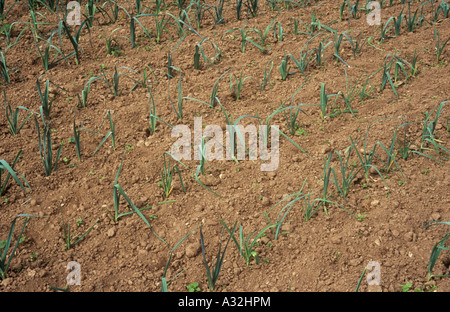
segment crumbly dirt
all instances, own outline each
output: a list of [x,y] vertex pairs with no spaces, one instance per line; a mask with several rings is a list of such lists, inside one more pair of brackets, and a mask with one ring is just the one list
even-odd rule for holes
[[[226,118],[218,105],[214,108],[190,99],[183,100],[183,119],[178,119],[170,101],[177,102],[178,71],[173,79],[167,78],[167,61],[178,40],[175,26],[169,24],[159,43],[154,40],[154,17],[142,17],[142,24],[151,30],[152,39],[146,38],[140,26],[136,26],[137,48],[130,47],[128,16],[121,9],[118,22],[111,23],[98,12],[90,33],[84,27],[80,35],[81,59],[77,65],[74,55],[45,71],[30,29],[24,32],[16,45],[6,51],[3,36],[0,43],[11,73],[11,82],[0,86],[12,108],[23,106],[37,113],[41,104],[36,85],[38,78],[43,89],[47,78],[51,81],[50,96],[53,100],[50,116],[54,160],[60,143],[64,143],[57,169],[47,177],[40,157],[35,118],[30,118],[16,137],[10,133],[4,110],[0,110],[0,158],[11,164],[19,151],[23,151],[14,169],[28,180],[31,191],[27,194],[11,179],[0,202],[0,240],[6,240],[13,218],[19,214],[36,215],[30,218],[0,289],[5,292],[28,291],[44,292],[66,287],[72,292],[160,292],[164,274],[169,282],[168,291],[184,292],[191,283],[199,283],[200,291],[209,291],[200,241],[200,225],[210,267],[214,266],[223,228],[221,220],[231,229],[237,223],[236,240],[241,224],[245,238],[282,219],[283,223],[277,236],[274,228],[267,229],[254,246],[259,258],[259,264],[252,257],[248,266],[231,239],[214,292],[242,291],[295,292],[354,291],[363,272],[370,261],[379,262],[381,287],[369,286],[364,276],[358,291],[398,292],[410,282],[410,290],[450,291],[448,277],[428,277],[428,265],[432,248],[450,230],[447,224],[423,226],[432,220],[449,221],[449,195],[450,176],[445,151],[438,156],[430,144],[421,150],[420,136],[426,112],[436,113],[436,105],[449,99],[449,47],[445,48],[437,64],[434,34],[435,27],[440,32],[441,44],[450,36],[450,21],[441,15],[439,23],[432,22],[430,4],[424,6],[425,22],[409,33],[404,23],[399,36],[380,41],[380,27],[367,25],[365,11],[350,20],[346,11],[341,22],[339,14],[340,0],[314,1],[307,7],[281,8],[278,13],[261,1],[258,16],[236,19],[235,2],[225,1],[223,24],[216,25],[208,12],[197,32],[221,48],[221,58],[212,65],[200,60],[200,69],[194,69],[194,47],[202,39],[191,32],[173,52],[173,65],[182,71],[182,95],[208,102],[214,82],[226,71],[231,70],[220,80],[219,101],[235,121],[243,115],[259,116],[261,121],[247,117],[240,120],[243,125],[261,125],[283,102],[289,105],[295,92],[303,85],[293,99],[293,105],[304,104],[297,120],[297,132],[290,134],[285,114],[276,114],[270,121],[307,153],[303,152],[281,135],[278,168],[273,171],[261,171],[262,160],[208,160],[200,180],[220,197],[195,182],[195,175],[199,160],[181,160],[186,167],[178,164],[185,189],[184,194],[178,174],[174,174],[173,189],[166,199],[160,185],[164,153],[169,152],[176,139],[168,125],[185,125],[194,130],[194,117],[202,117],[202,125],[217,125],[225,130]],[[367,151],[379,142],[389,149],[395,129],[406,121],[411,123],[407,130],[407,139],[415,139],[411,148],[425,153],[435,160],[413,152],[405,161],[399,153],[405,135],[400,128],[395,148],[397,165],[386,166],[387,154],[379,147],[374,162],[384,179],[373,169],[366,178],[361,170],[351,184],[344,200],[333,183],[329,183],[328,200],[339,203],[320,206],[309,220],[305,220],[303,198],[288,208],[281,200],[290,194],[311,192],[311,200],[322,198],[324,158],[334,151],[342,153],[358,139],[356,150],[363,149],[367,132]],[[279,68],[285,52],[297,56],[310,37],[306,34],[294,34],[291,18],[299,18],[309,25],[313,11],[321,23],[341,32],[351,30],[354,38],[361,32],[365,44],[355,58],[347,39],[343,39],[340,56],[349,66],[335,59],[333,42],[326,47],[322,67],[312,60],[304,76],[289,59],[291,75],[282,81]],[[140,80],[147,65],[155,72],[147,77],[156,105],[156,115],[165,122],[157,121],[155,134],[149,131],[149,92],[124,75],[119,80],[120,95],[113,96],[105,82],[98,79],[92,83],[86,107],[79,106],[78,97],[90,77],[102,74],[101,67],[110,78],[116,65],[119,72]],[[396,82],[398,99],[389,85],[381,91],[382,71],[377,72],[391,53],[411,62],[415,51],[419,52],[416,75],[406,80],[400,71]],[[239,32],[229,30],[242,27],[264,29],[275,17],[285,32],[281,42],[270,31],[267,38],[268,50],[264,54],[249,41],[243,54]],[[118,183],[137,208],[152,207],[141,211],[152,230],[137,213],[129,214],[114,221],[113,187],[118,168],[123,161]],[[352,103],[354,116],[348,112],[342,97],[331,97],[327,113],[342,112],[322,120],[319,107],[321,83],[325,83],[327,94],[346,93],[346,71],[350,89],[359,78]],[[433,132],[445,148],[449,149],[448,106],[447,102]],[[38,21],[51,24],[38,26],[44,38],[56,27],[59,17],[38,6]],[[81,285],[67,285],[67,264],[72,261],[80,263]],[[72,236],[81,235],[97,222],[91,231],[70,249],[66,248],[61,211]],[[29,21],[29,11],[19,2],[9,13],[5,22]],[[443,250],[432,272],[436,275],[449,274],[449,253]],[[230,74],[241,74],[246,77],[239,100],[230,89]],[[115,119],[115,150],[110,138],[92,155],[110,129],[106,114],[109,109]],[[92,131],[81,131],[81,162],[72,143],[74,118],[77,125]],[[391,8],[386,2],[381,17],[384,24],[389,17],[398,15],[404,6],[397,0]],[[321,37],[325,44],[335,39],[326,29],[309,43],[308,49],[318,48]],[[271,59],[274,63],[270,81],[263,91],[260,87],[266,66]],[[113,55],[106,55],[105,37],[112,36],[118,49]],[[353,151],[348,168],[362,169],[359,159]],[[341,167],[336,153],[331,163],[340,182]],[[67,56],[71,51],[71,43],[63,35],[62,50]],[[23,225],[24,218],[19,216],[13,238],[15,242]],[[132,211],[122,195],[118,213]],[[359,91],[371,75],[366,91],[369,96],[361,100]],[[167,2],[167,11],[179,16],[176,4]],[[15,40],[24,24],[16,24],[11,38]],[[51,43],[60,48],[59,36],[56,32]],[[248,32],[255,43],[260,43],[257,33]],[[215,52],[205,43],[205,50],[211,58]],[[222,251],[229,236],[226,230],[223,236]],[[413,12],[420,4],[415,2],[411,5]],[[42,130],[42,117],[36,116],[38,122]],[[154,2],[143,1],[144,8]],[[27,114],[21,111],[19,121]],[[176,244],[190,233],[181,244]]]

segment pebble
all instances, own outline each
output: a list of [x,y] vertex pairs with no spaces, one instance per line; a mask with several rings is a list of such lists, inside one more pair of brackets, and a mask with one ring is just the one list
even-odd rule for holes
[[269,206],[271,203],[270,199],[266,197],[263,197],[262,201],[261,202],[263,206]]
[[187,257],[190,258],[192,258],[196,256],[200,253],[201,247],[199,243],[197,242],[198,243],[194,243],[187,245],[185,252]]
[[352,266],[357,266],[362,262],[360,258],[356,259],[353,259],[349,261],[349,264]]
[[335,237],[337,236],[331,238],[331,242],[334,244],[340,244],[342,240],[342,238],[340,237]]
[[113,237],[115,234],[115,230],[114,228],[110,228],[107,232],[107,236],[109,237]]
[[382,292],[382,289],[380,285],[369,285],[368,288],[368,292]]
[[206,176],[203,183],[207,186],[215,186],[219,184],[220,182],[220,180],[215,177],[211,175],[207,176]]
[[13,281],[12,278],[8,278],[4,279],[1,283],[2,285],[6,287],[10,285],[12,282]]
[[409,242],[413,240],[413,232],[407,232],[409,233],[405,233],[404,236],[404,240]]
[[441,218],[440,214],[438,212],[434,212],[433,214],[432,212],[431,218],[432,216],[432,220],[437,220]]
[[326,146],[322,148],[322,154],[326,154],[330,152],[331,150],[331,146]]
[[181,249],[180,252],[179,250],[176,254],[176,258],[178,259],[181,259],[183,257],[184,253]]

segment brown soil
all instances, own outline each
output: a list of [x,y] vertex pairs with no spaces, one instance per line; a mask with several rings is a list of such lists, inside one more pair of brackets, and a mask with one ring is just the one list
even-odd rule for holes
[[[268,173],[260,170],[261,160],[211,160],[200,179],[221,198],[201,186],[194,178],[198,160],[182,161],[189,169],[179,165],[186,192],[182,188],[176,173],[172,193],[165,199],[160,185],[164,151],[169,153],[176,138],[171,137],[171,128],[158,120],[155,134],[149,134],[149,92],[141,86],[131,90],[135,83],[124,75],[120,76],[121,95],[112,96],[105,82],[93,81],[85,109],[78,105],[77,96],[92,75],[100,75],[102,63],[109,78],[116,65],[119,72],[140,80],[146,64],[156,72],[147,78],[155,100],[157,116],[172,125],[183,124],[193,129],[194,117],[201,116],[203,125],[218,125],[225,130],[226,120],[222,111],[192,100],[184,99],[182,119],[178,119],[168,98],[168,84],[171,83],[171,98],[175,103],[178,77],[169,80],[166,74],[168,53],[179,40],[174,25],[169,25],[159,44],[145,37],[141,27],[137,25],[137,47],[133,48],[125,37],[130,35],[128,17],[121,10],[119,20],[111,25],[98,11],[90,34],[84,27],[80,41],[83,54],[77,66],[74,55],[45,72],[30,30],[25,31],[15,46],[5,51],[3,38],[1,44],[11,75],[11,82],[1,86],[11,107],[23,106],[37,112],[41,104],[36,86],[37,78],[43,87],[46,79],[66,90],[50,85],[53,104],[50,114],[54,159],[59,143],[64,143],[57,169],[46,177],[40,156],[34,116],[28,120],[18,136],[11,135],[4,111],[0,109],[0,158],[11,164],[19,151],[24,150],[14,169],[26,178],[32,190],[28,195],[11,179],[1,201],[0,239],[6,239],[12,221],[19,213],[37,215],[30,219],[0,290],[5,292],[26,291],[51,291],[51,287],[66,288],[67,264],[75,260],[81,265],[81,285],[67,286],[73,292],[110,291],[160,291],[163,274],[172,249],[181,239],[194,230],[173,252],[166,274],[169,291],[188,291],[187,286],[197,281],[202,292],[209,290],[200,244],[200,224],[203,233],[209,265],[213,266],[222,231],[221,219],[231,228],[236,223],[242,226],[245,237],[270,225],[265,213],[273,223],[287,212],[280,200],[303,189],[306,194],[311,190],[311,201],[323,195],[323,160],[334,150],[342,152],[351,145],[350,137],[358,139],[357,150],[361,150],[369,125],[373,122],[368,135],[368,149],[378,142],[389,148],[396,127],[405,121],[418,122],[409,127],[408,136],[420,135],[425,115],[448,98],[450,50],[446,47],[437,65],[433,28],[439,30],[442,44],[450,35],[450,19],[440,17],[438,24],[426,21],[412,33],[403,26],[400,35],[380,41],[380,28],[366,24],[366,13],[361,11],[358,19],[339,18],[340,0],[316,1],[304,8],[281,9],[278,14],[261,2],[257,16],[247,18],[246,27],[264,29],[275,16],[285,33],[280,43],[270,31],[267,41],[271,49],[263,54],[250,41],[242,54],[239,32],[225,32],[244,25],[244,17],[237,21],[234,2],[226,2],[224,9],[225,24],[216,25],[207,13],[198,33],[214,42],[222,51],[222,59],[209,66],[201,60],[201,69],[194,69],[193,56],[199,37],[190,32],[173,54],[173,65],[182,71],[183,96],[208,101],[214,81],[227,70],[232,68],[221,81],[218,96],[222,104],[235,120],[242,115],[258,115],[264,121],[303,84],[293,103],[320,104],[320,84],[325,82],[328,95],[346,91],[345,68],[352,86],[362,74],[357,90],[363,86],[367,75],[373,75],[367,89],[368,98],[361,100],[358,92],[351,105],[357,114],[344,113],[322,120],[319,106],[303,106],[298,118],[298,133],[290,135],[283,112],[274,116],[271,124],[276,125],[308,154],[302,152],[284,137],[280,137],[280,159],[278,169]],[[354,291],[364,269],[371,260],[380,263],[381,291],[398,292],[406,283],[412,283],[410,291],[421,289],[450,291],[449,278],[432,277],[428,282],[428,264],[432,248],[449,230],[448,225],[423,226],[426,222],[449,219],[450,200],[448,196],[450,177],[445,152],[439,156],[430,147],[422,151],[444,164],[415,153],[403,161],[397,142],[395,158],[401,171],[393,164],[389,171],[384,164],[387,154],[378,148],[379,157],[374,163],[385,178],[385,183],[373,169],[366,180],[362,170],[350,186],[348,194],[344,200],[331,181],[328,194],[346,210],[332,204],[319,208],[310,220],[305,221],[303,199],[290,208],[276,240],[272,227],[256,245],[259,264],[252,258],[248,267],[233,241],[229,243],[222,269],[214,291],[244,291],[295,292]],[[308,24],[314,10],[321,23],[339,31],[352,30],[355,38],[360,31],[364,40],[371,36],[373,46],[366,43],[354,59],[351,48],[344,37],[340,55],[350,67],[335,59],[333,42],[326,47],[324,64],[318,67],[314,59],[305,72],[308,81],[299,71],[282,80],[278,68],[285,52],[297,57],[309,38],[306,34],[295,35],[291,26],[292,18],[296,16]],[[415,50],[420,51],[417,74],[406,81],[400,71],[397,83],[398,100],[389,85],[381,91],[382,67],[387,55],[395,53],[410,62]],[[113,192],[114,180],[123,157],[123,164],[118,182],[137,208],[154,207],[142,211],[154,231],[136,214],[127,215],[114,222],[110,215],[114,210]],[[71,236],[84,233],[98,220],[92,231],[70,249],[66,249],[60,206],[66,223],[71,225]],[[38,6],[38,21],[52,24],[38,26],[47,38],[57,22],[57,16]],[[450,147],[447,125],[448,103],[436,126],[435,134],[446,148]],[[238,74],[255,77],[245,80],[240,98],[236,101],[228,80],[231,73]],[[81,132],[82,158],[79,162],[72,142],[74,117],[77,125],[99,133]],[[110,138],[93,154],[109,130],[108,120],[99,128],[108,110],[115,116],[116,149]],[[24,3],[16,3],[4,22],[30,20]],[[433,275],[448,274],[449,264],[448,252],[443,251],[435,264]],[[391,8],[386,0],[382,13],[382,24],[391,16],[397,16],[404,6],[397,0]],[[273,59],[272,78],[264,91],[259,88],[266,64]],[[116,55],[106,55],[105,36],[112,34],[120,48]],[[318,47],[319,41],[331,34],[322,28],[323,33],[308,44],[310,49]],[[340,96],[328,111],[347,109]],[[154,20],[148,16],[141,21],[153,34]],[[65,55],[71,52],[70,42],[63,36],[62,45]],[[130,211],[130,207],[122,196],[119,213]],[[341,168],[335,155],[331,164],[339,177]],[[178,16],[176,4],[167,2],[167,11]],[[21,217],[13,235],[17,239],[24,221]],[[352,153],[351,161],[356,170],[363,167]],[[431,6],[424,6],[425,17],[431,22]],[[364,278],[358,291],[371,291]],[[242,124],[258,124],[255,119],[243,118]],[[17,26],[12,35],[14,41],[23,26]],[[51,43],[60,48],[57,32]],[[250,32],[252,39],[259,44],[258,34]],[[420,139],[411,146],[420,151]],[[290,71],[298,71],[289,59]],[[141,73],[136,75],[122,65]],[[229,235],[225,231],[223,247]],[[153,2],[143,1],[144,8]],[[413,11],[420,4],[413,2]],[[20,120],[27,116],[21,111]]]

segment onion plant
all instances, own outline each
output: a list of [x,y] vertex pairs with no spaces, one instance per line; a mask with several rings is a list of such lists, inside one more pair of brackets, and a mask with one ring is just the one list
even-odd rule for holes
[[[14,169],[15,166],[17,162],[23,151],[21,149],[16,156],[11,166],[6,161],[5,159],[1,159],[0,162],[0,198],[3,196],[6,190],[7,184],[9,180],[10,177],[12,177],[25,193],[29,193],[28,192],[24,185],[25,183],[29,188],[29,185],[27,181],[23,175],[19,173],[22,177],[24,181],[24,183],[22,183]],[[6,177],[4,181],[2,181],[2,176],[4,175],[4,171],[8,173],[7,174]]]
[[329,99],[334,96],[336,97],[334,103],[335,105],[338,98],[339,93],[337,94],[327,94],[325,88],[326,83],[321,83],[320,102],[320,104],[321,112],[320,112],[322,120],[323,120],[326,118],[334,116],[336,114],[331,114],[327,115],[327,111],[328,103]]
[[[431,251],[431,252],[428,264],[428,281],[429,281],[434,277],[450,277],[450,275],[448,274],[434,274],[432,273],[438,259],[440,255],[443,250],[448,251],[450,251],[450,248],[444,246],[448,238],[450,238],[450,231],[448,231],[441,239],[441,240],[434,245]],[[434,225],[450,225],[450,222],[445,222],[438,220],[434,221],[433,221],[425,223],[424,227],[427,228]]]
[[[9,233],[5,241],[2,241],[0,248],[1,253],[0,254],[0,275],[2,280],[7,279],[7,272],[10,266],[12,260],[16,254],[17,246],[18,248],[19,243],[23,241],[23,234],[28,223],[31,217],[38,217],[38,216],[27,214],[20,214],[15,217],[11,223],[10,230],[9,228]],[[25,218],[24,224],[15,244],[13,248],[10,253],[11,244],[13,239],[13,235],[16,223],[19,218]]]
[[[381,90],[384,90],[388,81],[398,99],[398,94],[396,90],[396,86],[394,85],[394,81],[396,82],[400,73],[403,72],[405,79],[405,85],[407,85],[408,75],[404,66],[408,66],[412,70],[414,69],[412,65],[407,61],[399,57],[395,54],[389,54],[385,57],[385,61],[383,67],[383,75],[382,79]],[[392,66],[394,66],[394,80],[392,80],[391,74]]]
[[355,118],[354,112],[358,112],[354,110],[353,110],[351,106],[351,104],[356,95],[357,95],[356,88],[360,79],[361,79],[362,75],[358,78],[352,87],[349,87],[348,77],[347,72],[347,71],[344,67],[345,72],[346,84],[346,92],[341,92],[339,93],[343,99],[345,103],[347,110],[341,111],[344,112],[350,112]]
[[203,101],[198,99],[187,97],[184,98],[187,99],[197,101],[206,105],[212,108],[215,108],[216,106],[217,98],[221,80],[231,69],[231,68],[222,73],[221,76],[214,82],[213,86],[209,101],[210,102]]
[[182,37],[175,46],[173,50],[171,52],[170,49],[170,40],[169,43],[168,59],[167,64],[167,73],[168,79],[170,79],[174,78],[174,77],[173,70],[180,71],[180,69],[174,66],[172,61],[173,59],[173,55],[177,48],[182,42],[186,37]]
[[239,77],[237,77],[234,73],[230,75],[230,86],[229,88],[236,102],[237,101],[238,101],[241,95],[243,84],[247,79],[253,78],[255,77],[249,76],[243,77],[243,73],[242,70]]
[[81,143],[80,138],[81,134],[81,130],[83,126],[84,122],[84,119],[83,121],[80,126],[80,127],[77,128],[76,123],[76,116],[75,116],[73,124],[73,135],[74,135],[73,139],[75,144],[77,157],[81,162]]
[[281,75],[281,80],[284,81],[287,79],[288,75],[291,75],[295,73],[289,71],[290,67],[288,67],[289,55],[288,57],[284,51],[284,56],[282,60],[281,59],[281,64],[278,68]]
[[[255,249],[259,239],[264,235],[267,230],[278,225],[276,224],[272,224],[264,228],[257,234],[254,232],[250,233],[246,238],[243,232],[243,227],[244,226],[240,225],[239,230],[239,243],[237,240],[232,233],[234,233],[227,226],[224,221],[220,220],[223,225],[227,230],[235,243],[238,250],[241,255],[245,261],[247,266],[250,266],[250,261],[254,258],[257,264],[259,264],[259,257],[257,252]],[[256,234],[256,235],[253,239],[251,238]]]
[[36,116],[34,116],[35,118],[36,129],[38,134],[39,151],[42,163],[43,163],[44,169],[46,176],[50,176],[52,172],[56,170],[57,166],[61,153],[63,144],[60,144],[59,146],[54,163],[53,162],[52,140],[50,134],[51,130],[50,127],[50,123],[44,123],[44,131],[41,138],[40,126],[39,125]]
[[169,81],[168,90],[168,97],[173,109],[176,114],[178,119],[182,119],[183,117],[183,102],[184,98],[182,94],[182,76],[181,72],[180,72],[178,84],[177,89],[177,109],[175,106],[174,102],[173,102],[171,97],[170,86],[171,81]]
[[439,11],[439,10],[443,12],[444,18],[448,18],[449,16],[450,10],[450,6],[448,2],[448,1],[441,0],[441,2],[437,10]]
[[105,33],[104,36],[106,47],[106,54],[109,55],[113,54],[116,50],[118,45],[118,43],[116,39],[112,37],[114,32],[118,30],[120,30],[120,28],[115,28],[117,29],[112,30],[108,37]]
[[247,46],[247,42],[249,42],[251,43],[261,51],[263,52],[267,50],[266,49],[255,42],[248,36],[248,32],[252,29],[246,29],[246,19],[242,28],[235,27],[237,28],[233,28],[225,32],[226,34],[232,32],[238,31],[241,37],[241,52],[244,54]]
[[172,166],[171,164],[170,157],[168,161],[166,161],[166,154],[170,155],[169,154],[165,152],[163,155],[163,168],[161,171],[161,181],[159,184],[162,188],[164,192],[164,197],[167,198],[171,193],[173,189],[173,177],[175,173],[177,173],[179,177],[182,188],[184,193],[186,193],[186,192],[179,168],[177,164],[176,164]]
[[[260,90],[262,91],[266,89],[267,84],[270,84],[270,77],[272,72],[273,66],[273,58],[267,62],[267,63],[264,70],[262,82],[260,86]],[[269,63],[271,65],[270,68],[270,70],[268,70],[267,71]]]
[[352,5],[349,0],[344,0],[340,7],[340,20],[342,21],[343,14],[346,6],[348,7],[348,14],[350,18],[358,19],[359,4],[360,0],[356,0],[355,2],[356,3]]
[[13,111],[11,107],[7,102],[5,90],[3,90],[4,99],[5,107],[5,114],[9,127],[10,132],[14,136],[18,134],[24,125],[27,121],[33,114],[32,112],[23,120],[21,124],[19,124],[19,116],[20,110],[23,110],[28,111],[28,109],[22,106],[17,106],[13,113]]
[[[421,151],[425,150],[427,145],[430,144],[434,147],[435,152],[440,156],[440,151],[450,154],[450,151],[441,145],[442,141],[438,140],[435,131],[437,124],[439,118],[443,112],[445,103],[450,103],[450,101],[443,101],[435,106],[432,112],[425,111],[425,119],[423,125],[421,136],[421,140],[420,149]],[[436,110],[434,121],[430,119],[434,111]]]
[[314,36],[307,41],[300,51],[300,55],[297,59],[293,54],[289,54],[290,59],[293,61],[297,68],[298,68],[305,78],[307,78],[306,73],[305,73],[308,66],[311,60],[313,59],[314,55],[314,49],[309,50],[305,50],[310,42],[316,37],[320,34],[320,33]]
[[223,14],[223,8],[225,1],[226,0],[217,0],[217,5],[214,5],[212,6],[214,13],[213,17],[215,25],[222,24],[225,22]]
[[[114,23],[118,20],[119,16],[119,6],[115,1],[111,0],[107,1],[105,1],[102,6],[98,8],[98,10],[105,18],[105,14],[108,18],[110,23]],[[109,13],[105,8],[104,8],[108,3],[110,11]]]
[[149,114],[150,128],[149,126],[150,134],[151,134],[155,133],[156,129],[156,107],[154,99],[150,88],[148,86],[147,89],[149,92]]
[[418,7],[412,16],[411,13],[410,2],[408,2],[408,16],[405,15],[405,19],[407,27],[408,32],[414,32],[419,22],[418,13],[419,8]]
[[357,169],[356,166],[350,163],[351,156],[352,150],[355,150],[355,145],[353,144],[345,150],[344,158],[340,153],[336,152],[334,153],[338,156],[340,167],[340,176],[341,178],[340,183],[333,167],[332,171],[334,178],[332,181],[336,186],[343,199],[347,200],[346,199],[349,191],[349,187],[356,178],[357,174],[363,169],[361,168]]
[[[2,33],[5,37],[5,42],[6,46],[5,49],[6,51],[11,48],[15,46],[18,42],[20,38],[27,29],[28,29],[29,25],[28,23],[17,21],[10,24],[6,23],[2,21],[1,31]],[[20,32],[17,36],[13,43],[11,40],[11,34],[13,31],[13,29],[16,24],[25,24],[25,26]],[[1,15],[0,18],[1,20]]]
[[19,1],[17,0],[15,0],[13,4],[8,8],[6,8],[6,0],[0,0],[0,19],[2,20],[6,20],[6,18],[9,13],[13,8]]
[[[61,50],[52,43],[52,39],[55,34],[57,30],[52,31],[48,39],[41,38],[37,34],[37,26],[31,27],[34,40],[39,54],[43,64],[43,66],[46,71],[59,63],[63,60],[67,62],[67,58]],[[41,50],[41,46],[38,41],[40,40],[46,43],[43,46],[43,51]],[[53,58],[50,57],[53,49],[55,52]],[[56,59],[58,54],[63,57],[57,60]]]
[[[203,38],[200,42],[196,44],[195,48],[194,59],[194,68],[199,70],[200,66],[200,57],[201,55],[203,59],[206,64],[212,65],[221,58],[221,51],[217,45],[211,41],[209,41],[209,38]],[[215,51],[215,55],[210,60],[206,54],[202,46],[208,40],[211,45],[212,49]]]
[[11,81],[9,72],[11,69],[7,67],[6,61],[4,56],[3,52],[0,52],[0,74],[6,84],[9,84],[10,82]]
[[61,205],[60,203],[59,206],[61,214],[63,230],[63,234],[65,243],[65,249],[67,250],[71,249],[74,245],[80,242],[94,227],[98,222],[99,220],[98,218],[95,222],[95,223],[80,236],[78,234],[71,238],[70,225],[68,222],[67,225],[64,221],[64,218]]
[[[389,169],[394,163],[404,179],[403,174],[395,159],[393,145],[395,142],[395,135],[392,141],[389,151],[381,142],[377,141],[369,150],[368,143],[368,136],[371,129],[374,123],[381,121],[386,119],[377,119],[371,123],[367,129],[364,141],[364,146],[361,152],[356,146],[359,139],[355,140],[350,136],[351,144],[356,147],[354,149],[361,164],[365,174],[365,179],[367,180],[369,173],[370,169],[373,169],[380,177],[386,186],[387,188],[387,184],[384,178],[379,169],[375,166],[374,162],[376,158],[384,163],[385,168]],[[385,152],[387,156],[387,163],[384,162],[381,157],[377,152],[377,146]]]
[[[263,213],[268,221],[270,225],[276,225],[275,232],[271,230],[274,236],[274,239],[277,240],[280,233],[281,228],[284,222],[286,217],[297,201],[305,197],[306,196],[302,193],[307,179],[305,178],[301,188],[298,192],[288,195],[283,198],[267,211]],[[269,213],[282,203],[288,200],[290,198],[295,198],[286,203],[287,204],[282,207],[277,215],[276,222],[273,224],[269,216]]]
[[[114,97],[120,96],[121,92],[122,92],[123,88],[119,90],[119,84],[120,76],[123,74],[119,72],[118,73],[117,66],[115,66],[114,71],[112,74],[111,79],[108,79],[105,72],[101,66],[102,75],[95,78],[97,79],[103,77],[103,82],[104,80],[107,85],[107,86],[111,93]],[[111,80],[111,84],[110,82],[109,80]]]
[[110,111],[108,109],[103,120],[99,128],[99,130],[100,130],[106,117],[108,117],[110,125],[110,130],[105,136],[99,145],[94,152],[92,156],[93,156],[97,153],[100,148],[108,138],[109,137],[111,136],[112,144],[113,149],[115,150],[116,146],[115,141],[116,143],[115,136],[115,120],[116,114],[115,112],[114,122]]
[[439,31],[438,31],[435,26],[434,31],[435,43],[437,55],[436,60],[436,64],[438,64],[441,56],[445,47],[450,40],[450,36],[441,46],[440,41],[440,36]]
[[97,2],[94,0],[87,0],[87,3],[85,7],[85,14],[83,14],[88,22],[88,24],[87,24],[89,28],[92,28],[96,10],[97,12],[97,8],[94,2]]
[[[81,24],[77,31],[76,31],[74,36],[73,37],[70,30],[67,26],[65,21],[60,21],[58,25],[59,33],[59,37],[61,48],[62,49],[62,34],[63,30],[64,32],[67,36],[74,50],[75,51],[68,55],[70,56],[75,54],[76,60],[76,64],[80,64],[80,51],[82,54],[82,51],[79,46],[79,43],[81,32],[84,26],[87,25],[88,20],[84,20]],[[87,29],[89,33],[89,37],[91,35],[90,30],[88,27]],[[91,43],[91,48],[92,46],[92,41]]]
[[49,99],[49,85],[50,81],[48,79],[46,80],[44,92],[43,93],[40,85],[39,80],[40,79],[36,79],[36,83],[39,96],[42,103],[42,106],[45,117],[48,119],[50,118],[50,113],[52,106],[52,105],[54,98]]
[[206,259],[206,250],[204,242],[203,233],[202,235],[202,230],[200,227],[200,239],[204,264],[205,265],[208,284],[210,291],[213,291],[217,282],[222,266],[225,254],[229,243],[236,229],[237,223],[236,222],[230,235],[222,253],[222,242],[223,236],[225,229],[223,226],[222,234],[220,240],[218,249],[218,253],[216,257],[216,261],[214,267],[210,267]]
[[273,34],[274,38],[276,38],[278,42],[282,42],[283,40],[284,33],[281,22],[279,21],[277,21],[274,26],[273,29]]
[[227,129],[229,132],[229,145],[227,142],[227,150],[231,154],[226,156],[229,157],[237,162],[235,154],[237,147],[236,137],[240,140],[244,150],[247,151],[245,144],[245,139],[239,129],[238,124],[243,118],[250,118],[261,119],[255,116],[249,115],[243,115],[239,117],[235,120],[231,114],[227,113],[224,107],[218,98],[216,99],[226,119]]
[[[143,70],[142,73],[142,78],[140,79],[135,79],[131,77],[126,74],[122,73],[121,74],[134,81],[135,85],[131,88],[131,92],[139,86],[143,88],[148,88],[148,83],[150,83],[152,79],[149,79],[151,73],[152,74],[154,79],[155,79],[155,82],[158,82],[158,79],[155,73],[155,72],[150,66],[146,65]],[[119,68],[123,68],[128,70],[138,75],[139,75],[139,73],[133,69],[130,68],[125,66],[123,66]]]
[[[114,213],[113,220],[117,223],[119,219],[125,216],[130,215],[136,213],[144,222],[150,229],[154,235],[166,245],[168,245],[168,243],[158,235],[150,224],[147,218],[143,215],[142,211],[152,208],[152,206],[141,208],[142,209],[137,208],[122,188],[118,181],[119,176],[122,168],[123,162],[123,157],[118,169],[114,182],[113,191],[114,209]],[[121,195],[122,195],[128,204],[131,211],[119,213]],[[168,202],[164,202],[159,204],[169,203]]]
[[80,105],[84,108],[86,107],[87,101],[91,86],[92,82],[93,82],[97,79],[101,78],[103,76],[94,76],[96,77],[91,77],[86,83],[83,89],[80,94],[77,94],[78,100]]
[[178,276],[182,273],[182,271],[175,275],[171,280],[167,281],[167,273],[170,263],[174,250],[180,245],[181,245],[183,241],[189,237],[194,231],[198,229],[201,225],[199,225],[191,231],[178,242],[171,250],[169,254],[168,260],[165,267],[163,274],[162,281],[162,287],[161,291],[164,292],[168,292],[168,285]]

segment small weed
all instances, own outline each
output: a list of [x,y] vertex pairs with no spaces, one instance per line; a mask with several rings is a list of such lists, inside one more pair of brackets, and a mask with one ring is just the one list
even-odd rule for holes
[[357,216],[357,220],[361,222],[367,217],[367,214],[363,214],[365,215],[359,213],[355,216]]
[[189,292],[196,292],[201,291],[200,286],[199,288],[199,283],[195,282],[185,287],[187,288]]

